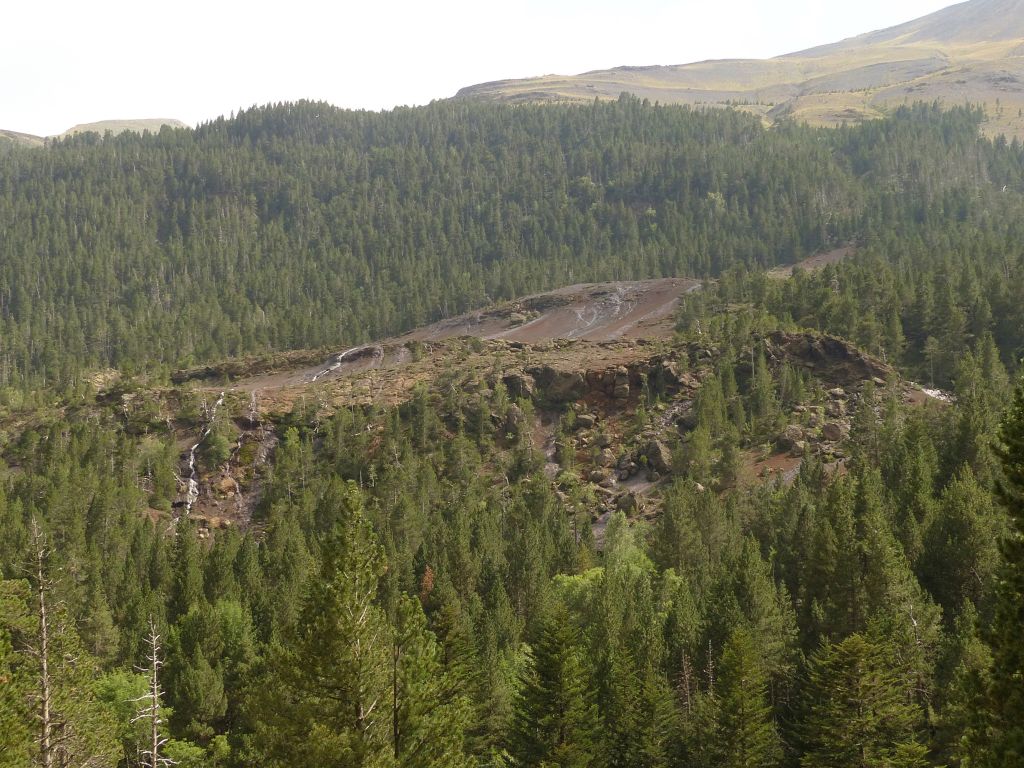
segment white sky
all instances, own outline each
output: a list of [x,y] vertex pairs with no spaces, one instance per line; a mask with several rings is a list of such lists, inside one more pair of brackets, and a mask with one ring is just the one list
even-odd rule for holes
[[775,56],[900,23],[948,6],[953,0],[513,0],[497,3],[480,0],[358,0],[265,2],[261,0],[41,0],[6,3],[0,18],[0,128],[42,135],[58,134],[77,123],[130,118],[176,118],[193,125],[253,104],[310,98],[353,108],[380,109],[452,96],[460,87],[490,80],[554,73],[569,74],[621,65],[678,64],[710,58]]

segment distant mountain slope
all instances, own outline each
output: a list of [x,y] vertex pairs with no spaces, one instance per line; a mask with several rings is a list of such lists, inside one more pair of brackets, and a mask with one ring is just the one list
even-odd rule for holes
[[117,134],[127,131],[140,133],[144,131],[159,132],[162,126],[167,125],[173,128],[183,128],[187,126],[180,121],[173,119],[158,119],[110,120],[75,125],[60,136],[66,136],[84,132],[96,132],[102,134],[108,131]]
[[916,43],[971,44],[1024,39],[1024,0],[972,0],[951,6],[921,18],[890,28],[865,34],[828,46],[824,46],[805,52],[820,55],[850,45],[874,45],[888,43]]
[[825,126],[878,117],[899,104],[922,100],[956,104],[972,103],[984,105],[990,119],[981,127],[985,133],[1024,136],[1024,0],[972,0],[898,26],[768,60],[717,60],[674,66],[622,67],[570,76],[550,76],[479,84],[462,89],[456,97],[510,102],[539,101],[571,102],[615,98],[623,91],[664,103],[737,105],[770,121],[789,116]]
[[[84,132],[95,132],[102,135],[108,131],[115,135],[128,131],[139,133],[146,131],[156,133],[165,125],[175,128],[183,128],[187,125],[179,120],[159,118],[155,119],[109,120],[90,123],[78,124],[55,137],[60,138]],[[43,146],[46,138],[10,130],[0,129],[0,146],[7,142],[22,146]]]
[[44,142],[43,137],[36,136],[15,131],[0,129],[0,147],[5,143],[11,143],[23,146],[42,146]]

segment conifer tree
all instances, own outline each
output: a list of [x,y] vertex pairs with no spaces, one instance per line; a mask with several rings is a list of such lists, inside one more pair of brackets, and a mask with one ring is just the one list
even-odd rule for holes
[[718,670],[716,693],[718,704],[714,743],[715,764],[724,768],[768,768],[779,764],[782,756],[781,744],[772,717],[772,710],[767,698],[768,680],[758,649],[751,635],[744,628],[736,628],[726,644]]
[[977,747],[979,764],[989,768],[1019,764],[1024,760],[1024,641],[1024,520],[1024,382],[1018,384],[1012,405],[1003,422],[999,452],[1004,476],[1000,489],[1001,500],[1009,516],[1010,527],[1001,544],[1003,562],[998,581],[995,614],[986,637],[992,649],[991,679],[987,697],[988,720]]
[[539,637],[533,649],[516,714],[516,724],[511,750],[519,766],[558,766],[562,768],[585,768],[602,765],[598,712],[593,684],[585,663],[578,635],[564,606],[548,607],[542,619]]
[[913,705],[907,703],[907,692],[894,668],[892,654],[883,643],[855,633],[836,645],[826,642],[811,659],[807,703],[809,713],[802,727],[807,747],[801,761],[802,768],[925,768],[927,749],[917,740],[916,725],[921,716]]
[[268,661],[270,678],[253,693],[249,708],[256,720],[255,741],[259,760],[270,766],[315,765],[343,768],[365,768],[394,765],[391,688],[392,664],[387,617],[376,601],[379,580],[384,568],[383,556],[363,513],[358,491],[352,486],[346,501],[345,517],[338,530],[325,544],[322,576],[310,583],[296,626],[272,652]]

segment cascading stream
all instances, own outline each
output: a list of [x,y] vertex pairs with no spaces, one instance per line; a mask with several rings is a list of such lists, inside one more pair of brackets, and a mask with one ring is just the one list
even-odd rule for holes
[[320,371],[313,375],[310,381],[314,382],[326,375],[338,369],[342,364],[347,356],[352,353],[363,348],[361,347],[353,347],[335,356],[330,364]]
[[185,502],[185,516],[189,515],[192,507],[199,496],[199,490],[198,473],[196,467],[196,452],[212,431],[218,408],[224,403],[225,393],[221,392],[211,410],[207,425],[196,444],[190,448],[188,465],[190,474],[188,481],[188,487]]

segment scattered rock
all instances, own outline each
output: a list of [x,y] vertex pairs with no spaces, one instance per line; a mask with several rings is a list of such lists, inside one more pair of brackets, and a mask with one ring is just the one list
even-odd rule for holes
[[608,448],[603,449],[595,460],[595,465],[602,467],[612,467],[616,462],[615,454]]
[[791,455],[798,458],[804,456],[807,451],[807,445],[806,441],[800,440],[795,442],[790,450]]
[[842,425],[836,422],[828,422],[822,428],[822,434],[824,439],[829,442],[838,442],[844,437],[844,430]]
[[833,418],[840,418],[846,415],[847,411],[846,402],[841,400],[834,400],[829,402],[826,408],[826,413]]
[[575,421],[578,429],[591,429],[596,425],[597,417],[591,414],[578,414]]

